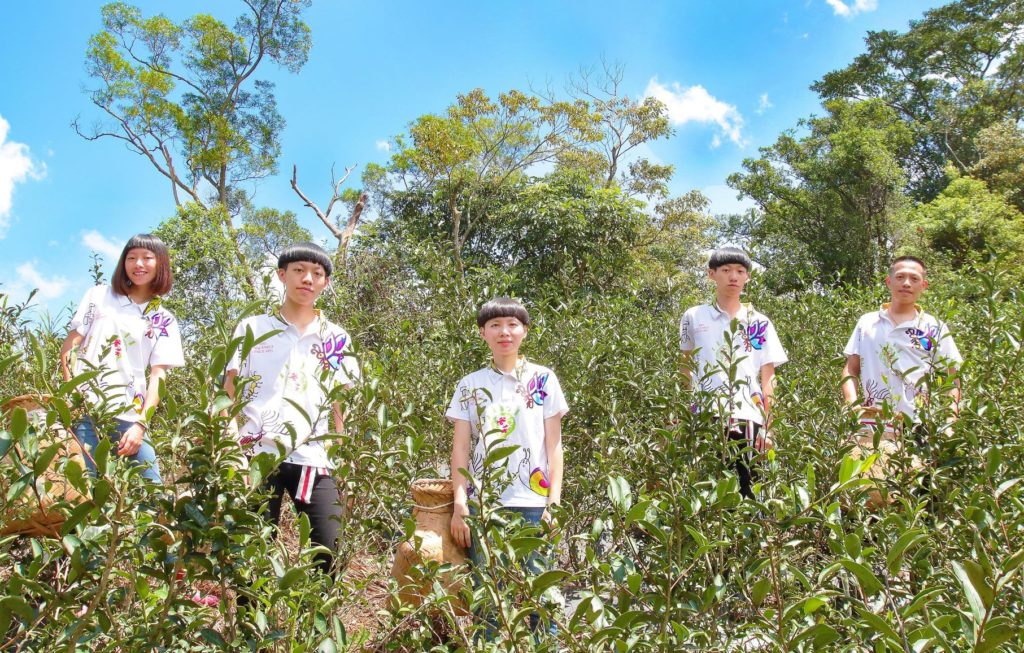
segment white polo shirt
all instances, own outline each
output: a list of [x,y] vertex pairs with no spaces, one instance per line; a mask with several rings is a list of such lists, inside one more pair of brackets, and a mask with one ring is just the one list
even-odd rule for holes
[[859,320],[844,350],[845,356],[856,355],[860,356],[860,378],[864,395],[863,406],[876,407],[888,400],[892,403],[894,412],[901,412],[916,422],[917,402],[924,399],[917,385],[925,375],[938,368],[943,371],[959,365],[963,359],[945,324],[917,307],[917,317],[897,325],[892,322],[888,310],[890,305],[886,302],[879,310],[863,315]]
[[109,285],[98,285],[85,292],[69,326],[84,337],[72,366],[75,375],[97,367],[106,371],[83,388],[89,403],[99,406],[105,396],[115,408],[123,408],[117,419],[133,422],[142,419],[141,409],[145,399],[147,384],[146,369],[151,366],[182,367],[184,363],[179,327],[172,313],[162,306],[159,296],[145,305],[135,304],[130,297],[118,294]]
[[[765,419],[762,389],[760,385],[760,370],[764,364],[781,365],[789,360],[780,342],[773,324],[766,316],[758,312],[749,304],[743,304],[735,318],[740,322],[731,344],[729,340],[731,318],[715,304],[704,304],[687,309],[680,322],[680,347],[683,352],[695,351],[696,369],[693,375],[694,387],[702,391],[722,395],[724,400],[715,401],[716,409],[721,416],[747,420],[763,425]],[[720,391],[729,386],[729,376],[722,368],[728,358],[729,347],[732,352],[738,386],[731,396]]]
[[[318,439],[329,431],[331,404],[326,394],[338,385],[351,386],[359,377],[359,369],[351,350],[351,339],[344,329],[322,318],[319,313],[302,335],[276,311],[274,315],[254,316],[241,321],[234,331],[234,337],[244,337],[248,328],[256,339],[275,330],[280,332],[255,346],[242,361],[238,350],[226,368],[252,380],[244,388],[243,400],[248,401],[242,410],[247,422],[239,430],[240,441],[253,447],[253,453],[278,453],[278,443],[287,451],[286,462],[313,468],[333,468],[324,442]],[[287,424],[294,430],[294,436],[290,433]]]
[[510,507],[545,507],[547,503],[549,475],[545,438],[544,419],[565,415],[569,410],[558,379],[550,369],[530,362],[521,357],[513,373],[502,373],[494,367],[484,368],[468,375],[459,381],[446,414],[450,421],[461,420],[470,422],[473,445],[469,472],[479,478],[487,446],[505,437],[504,444],[520,446],[502,464],[502,468],[495,470],[499,487],[507,482],[500,498],[500,505]]

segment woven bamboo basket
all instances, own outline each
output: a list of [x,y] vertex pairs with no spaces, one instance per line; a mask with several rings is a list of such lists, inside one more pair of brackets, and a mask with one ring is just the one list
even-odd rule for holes
[[[0,412],[8,416],[17,408],[23,408],[28,414],[30,424],[40,439],[39,450],[44,449],[55,442],[61,442],[61,447],[46,469],[34,479],[33,485],[16,500],[4,506],[0,516],[0,535],[19,534],[30,536],[58,537],[65,517],[55,506],[59,502],[79,503],[84,499],[68,482],[62,470],[65,460],[75,460],[84,471],[86,467],[81,447],[76,438],[60,425],[46,426],[46,397],[22,395],[5,402],[0,408]],[[17,446],[0,460],[0,465],[11,464],[11,456],[24,454]],[[6,495],[8,489],[0,478],[0,494]]]
[[[892,458],[903,455],[903,446],[902,437],[891,424],[883,428],[877,450],[874,446],[874,433],[877,421],[881,419],[881,412],[875,408],[865,408],[861,420],[861,431],[855,438],[856,444],[850,453],[851,457],[859,460],[878,452],[878,457],[866,473],[866,477],[882,482],[889,478],[897,471],[891,463]],[[866,508],[870,511],[876,511],[895,502],[897,498],[890,492],[885,497],[877,486],[873,486],[867,492]],[[919,457],[912,454],[908,467],[913,471],[922,469],[923,465]]]
[[[453,513],[454,497],[451,479],[418,479],[412,483],[411,490],[414,506],[413,515],[416,521],[416,528],[412,540],[400,543],[397,549],[391,573],[400,586],[399,599],[403,604],[417,606],[421,604],[424,595],[430,591],[429,585],[423,586],[411,578],[410,569],[416,565],[431,561],[443,564],[461,565],[466,563],[466,551],[455,543],[450,530]],[[461,585],[450,572],[443,582],[446,589],[450,594],[457,594]],[[465,614],[465,607],[459,601],[456,605],[457,614]]]

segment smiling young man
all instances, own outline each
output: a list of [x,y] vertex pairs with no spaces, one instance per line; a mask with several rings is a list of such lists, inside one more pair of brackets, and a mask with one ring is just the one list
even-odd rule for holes
[[[238,432],[240,441],[250,454],[265,453],[285,456],[279,467],[264,483],[271,494],[268,517],[277,525],[284,493],[289,495],[297,512],[307,514],[310,520],[312,541],[334,552],[342,509],[338,488],[330,471],[336,465],[329,459],[325,440],[330,415],[336,431],[343,429],[343,407],[327,398],[332,389],[338,386],[352,387],[360,373],[351,352],[351,341],[346,330],[323,318],[314,303],[330,282],[332,263],[324,250],[312,243],[301,243],[285,249],[279,257],[277,274],[285,290],[284,303],[271,314],[244,319],[233,332],[236,339],[250,331],[255,339],[273,332],[278,332],[255,346],[243,360],[237,352],[228,366],[226,389],[231,397],[246,401],[243,411],[246,422]],[[317,556],[318,565],[323,572],[331,571],[334,556],[322,553]]]
[[[752,450],[762,452],[774,446],[769,431],[775,381],[775,368],[788,360],[772,322],[750,304],[741,302],[741,295],[750,278],[752,262],[745,252],[735,247],[724,247],[714,251],[708,261],[708,277],[715,283],[716,294],[714,303],[698,305],[685,312],[680,323],[680,348],[683,354],[684,379],[693,389],[708,394],[730,440],[746,444],[748,451],[736,457],[735,463],[741,494],[753,498]],[[730,386],[729,362],[736,367],[734,385]]]
[[[962,357],[945,324],[923,310],[917,301],[928,286],[925,264],[920,258],[904,255],[894,260],[885,281],[890,293],[890,302],[860,318],[844,351],[847,358],[843,373],[842,391],[847,404],[856,404],[860,398],[864,424],[871,426],[885,404],[889,404],[896,420],[905,426],[919,423],[918,404],[927,401],[926,389],[920,382],[939,370],[955,377]],[[960,396],[959,386],[955,385],[950,393],[953,416],[958,415]],[[885,430],[892,432],[899,430],[899,424],[889,424]],[[858,394],[858,384],[863,394],[862,400]]]

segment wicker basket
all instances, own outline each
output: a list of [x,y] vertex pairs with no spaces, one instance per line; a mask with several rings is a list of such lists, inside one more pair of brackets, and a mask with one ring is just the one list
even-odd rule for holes
[[[420,606],[423,596],[430,591],[429,585],[423,586],[412,579],[409,572],[413,566],[430,561],[462,566],[466,561],[466,551],[455,543],[450,530],[453,513],[454,497],[451,479],[420,479],[412,482],[411,489],[414,506],[413,515],[416,521],[416,527],[412,541],[399,543],[391,573],[400,586],[399,600],[406,605]],[[460,584],[449,574],[443,583],[450,594],[457,594]],[[465,614],[464,606],[459,601],[455,606],[458,613]]]
[[[8,416],[19,407],[27,412],[30,424],[40,438],[39,449],[44,449],[55,442],[61,442],[61,447],[44,472],[35,478],[32,486],[15,501],[5,506],[0,514],[0,535],[19,534],[30,536],[43,536],[58,537],[65,517],[61,511],[54,508],[58,502],[80,503],[84,498],[69,483],[63,473],[62,468],[66,460],[75,460],[84,471],[86,467],[81,447],[76,438],[60,425],[46,426],[46,410],[43,406],[48,398],[23,394],[0,405],[0,412]],[[0,465],[11,464],[11,456],[23,456],[20,447],[16,447],[0,460]],[[0,477],[0,493],[5,495],[8,489]]]

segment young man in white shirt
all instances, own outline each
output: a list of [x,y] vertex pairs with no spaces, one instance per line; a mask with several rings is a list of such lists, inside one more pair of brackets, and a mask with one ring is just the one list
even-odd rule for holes
[[[928,286],[925,263],[917,257],[903,256],[894,260],[885,281],[890,293],[890,302],[860,318],[845,348],[846,362],[843,371],[842,391],[846,402],[852,406],[860,401],[862,424],[873,426],[887,404],[893,417],[893,422],[885,425],[885,431],[894,434],[920,422],[918,412],[920,405],[928,401],[927,388],[922,382],[930,380],[936,372],[949,375],[955,379],[962,357],[945,323],[923,311],[917,301]],[[953,419],[959,414],[960,390],[958,384],[954,384],[949,394]],[[858,386],[864,396],[859,397]]]
[[[770,430],[776,367],[789,360],[772,323],[767,317],[741,301],[741,295],[750,278],[752,263],[747,254],[738,248],[724,247],[714,251],[709,259],[708,276],[716,285],[715,303],[694,306],[685,312],[680,323],[680,347],[683,354],[684,377],[691,389],[707,394],[713,409],[722,420],[730,440],[746,443],[748,449],[761,453],[773,446]],[[736,469],[742,495],[752,498],[753,473],[749,451],[736,458]],[[735,366],[735,380],[730,384],[729,368]],[[705,402],[695,402],[694,409]]]
[[[309,516],[312,541],[334,552],[343,510],[337,485],[330,471],[336,466],[327,453],[328,416],[332,417],[335,431],[343,429],[343,413],[339,403],[328,398],[336,386],[352,387],[360,373],[351,352],[351,340],[346,330],[324,319],[314,304],[329,283],[333,265],[324,250],[312,243],[301,243],[285,249],[279,257],[277,274],[284,286],[284,303],[272,314],[243,319],[234,332],[234,338],[244,337],[249,330],[255,340],[274,331],[278,333],[255,345],[243,360],[237,352],[228,366],[226,388],[230,397],[247,402],[242,410],[246,421],[238,432],[240,441],[252,454],[267,453],[285,456],[278,469],[264,483],[270,492],[269,517],[276,525],[280,516],[281,503],[286,492],[298,512]],[[317,556],[318,565],[324,573],[332,570],[333,556],[322,553]]]

